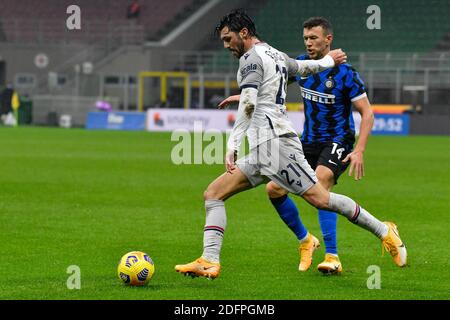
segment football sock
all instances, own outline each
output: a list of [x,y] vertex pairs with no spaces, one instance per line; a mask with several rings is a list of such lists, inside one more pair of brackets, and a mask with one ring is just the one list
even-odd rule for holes
[[224,232],[226,227],[227,220],[224,202],[220,200],[205,200],[206,217],[206,221],[204,229],[204,234],[203,243],[204,245],[202,257],[211,262],[220,262],[220,253],[222,245]]
[[278,198],[270,198],[273,205],[281,218],[284,222],[293,232],[300,241],[306,238],[308,232],[300,219],[298,210],[294,202],[286,195]]
[[336,255],[338,254],[337,251],[336,229],[337,219],[337,214],[334,212],[323,210],[318,210],[319,221],[320,225],[325,245],[325,252]]
[[355,201],[348,197],[343,195],[337,194],[330,192],[329,205],[328,204],[329,209],[338,212],[345,216],[349,220],[354,223],[371,232],[379,238],[383,238],[387,235],[388,231],[388,227],[384,223],[380,221],[363,208],[358,205]]

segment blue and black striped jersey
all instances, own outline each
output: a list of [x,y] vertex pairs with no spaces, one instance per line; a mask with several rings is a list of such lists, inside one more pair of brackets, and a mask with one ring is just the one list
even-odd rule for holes
[[[304,130],[301,139],[303,143],[334,142],[341,144],[351,149],[355,141],[355,133],[354,122],[352,114],[352,102],[366,95],[366,90],[364,84],[357,71],[350,64],[344,64],[325,70],[319,73],[306,77],[297,76],[296,79],[301,88],[301,94],[303,99],[305,116]],[[297,56],[297,60],[305,60],[309,59],[308,55]]]

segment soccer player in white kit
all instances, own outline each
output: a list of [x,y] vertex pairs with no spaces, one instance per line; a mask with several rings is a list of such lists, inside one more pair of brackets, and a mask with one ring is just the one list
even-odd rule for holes
[[[206,216],[203,241],[204,245],[202,256],[191,263],[175,266],[175,271],[192,276],[201,276],[213,279],[220,275],[220,255],[226,223],[226,214],[224,201],[235,194],[271,180],[290,192],[300,196],[316,208],[334,211],[343,215],[353,223],[369,231],[379,238],[398,266],[406,266],[407,258],[406,248],[399,236],[396,225],[390,222],[381,222],[350,198],[345,196],[330,192],[319,183],[314,171],[305,159],[300,141],[286,113],[284,102],[288,77],[299,75],[306,76],[346,62],[346,54],[339,49],[330,51],[325,57],[319,60],[295,60],[258,39],[255,26],[251,18],[244,11],[236,10],[223,17],[216,30],[224,44],[224,48],[230,50],[239,60],[239,68],[237,78],[241,91],[237,117],[227,144],[227,152],[225,158],[226,172],[214,180],[204,193]],[[246,133],[249,144],[250,153],[236,161],[241,142]]]

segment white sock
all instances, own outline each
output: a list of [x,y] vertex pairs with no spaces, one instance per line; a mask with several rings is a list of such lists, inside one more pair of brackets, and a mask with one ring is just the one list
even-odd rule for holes
[[207,260],[211,262],[220,262],[220,253],[222,245],[224,232],[226,227],[227,222],[225,209],[224,202],[220,200],[205,200],[206,217],[206,221],[204,229],[204,240],[203,238],[204,247],[202,257]]
[[329,208],[330,210],[335,211],[345,216],[349,220],[354,223],[371,232],[379,238],[382,238],[386,236],[388,232],[388,227],[384,223],[380,221],[363,208],[358,205],[355,201],[350,198],[343,195],[332,193],[330,191]]

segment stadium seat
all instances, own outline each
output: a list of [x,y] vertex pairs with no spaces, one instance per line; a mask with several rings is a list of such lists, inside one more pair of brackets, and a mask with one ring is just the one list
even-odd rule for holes
[[[431,50],[437,42],[450,28],[450,7],[446,0],[427,1],[425,6],[421,0],[400,0],[394,1],[384,0],[376,1],[381,10],[381,30],[369,30],[366,26],[366,21],[369,16],[366,11],[370,3],[363,1],[356,1],[352,0],[343,2],[338,0],[299,1],[293,0],[277,1],[271,0],[262,9],[255,19],[260,35],[273,45],[287,52],[297,52],[304,47],[300,42],[301,38],[302,22],[310,16],[324,16],[330,20],[334,26],[335,32],[335,45],[343,47],[349,52],[425,52]],[[280,19],[273,19],[274,13],[279,13],[283,23],[279,23]]]
[[[126,9],[129,2],[121,0],[79,0],[75,3],[81,8],[82,18],[82,29],[76,35],[72,32],[69,39],[65,22],[67,16],[66,9],[75,2],[68,0],[39,0],[39,6],[32,0],[1,0],[0,5],[0,25],[5,35],[5,41],[22,43],[37,42],[51,42],[56,43],[61,42],[74,41],[85,43],[95,43],[109,35],[114,35],[118,32],[128,31],[127,36],[134,32],[139,34],[141,30],[145,31],[135,40],[142,43],[147,38],[152,38],[173,19],[194,3],[198,4],[199,0],[171,0],[159,1],[155,0],[141,1],[141,14],[134,25],[126,18]],[[136,28],[131,28],[137,24]]]

